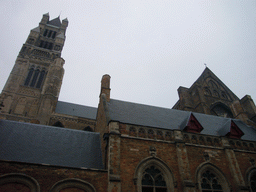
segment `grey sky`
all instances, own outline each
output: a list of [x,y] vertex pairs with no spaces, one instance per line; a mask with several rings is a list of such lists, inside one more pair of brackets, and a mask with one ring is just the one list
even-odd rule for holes
[[65,73],[59,100],[97,107],[100,89],[101,76],[108,73],[111,77],[111,97],[116,99],[171,108],[178,99],[177,88],[181,86],[190,87],[199,76],[205,68],[204,63],[240,98],[249,93],[255,101],[256,95],[256,65],[256,0],[187,0],[183,1],[161,0],[157,1],[153,0],[103,0],[96,1],[82,0],[71,1],[65,0],[36,0],[32,1],[0,0],[1,31],[0,58],[0,89],[2,90],[19,52],[28,35],[30,30],[38,26],[43,14],[49,12],[51,20],[60,15],[61,20],[67,17],[69,21],[66,40],[62,56],[65,60]]

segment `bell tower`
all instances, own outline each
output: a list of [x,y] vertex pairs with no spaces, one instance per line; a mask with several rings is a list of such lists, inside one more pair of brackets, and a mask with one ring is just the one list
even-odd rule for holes
[[65,62],[61,57],[61,53],[64,45],[68,23],[67,19],[60,21],[59,17],[51,20],[48,13],[43,15],[41,21],[37,27],[31,30],[26,41],[23,45],[18,55],[13,68],[5,85],[0,96],[0,103],[2,102],[4,106],[1,110],[0,118],[5,119],[29,122],[35,122],[43,124],[48,124],[49,116],[55,109],[61,87],[64,70],[63,66]]

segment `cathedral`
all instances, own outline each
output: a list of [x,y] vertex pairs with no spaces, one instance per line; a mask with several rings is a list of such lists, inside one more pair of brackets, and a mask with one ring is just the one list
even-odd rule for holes
[[247,95],[240,99],[207,67],[190,88],[182,87],[178,88],[179,99],[171,109],[117,100],[111,97],[110,74],[103,75],[100,87],[100,100],[97,108],[60,101],[58,99],[64,75],[64,59],[60,56],[65,42],[68,19],[60,20],[59,16],[52,20],[47,12],[42,18],[38,26],[30,31],[28,38],[22,46],[8,79],[0,95],[0,191],[19,192],[179,192],[256,192],[256,107],[251,97]]

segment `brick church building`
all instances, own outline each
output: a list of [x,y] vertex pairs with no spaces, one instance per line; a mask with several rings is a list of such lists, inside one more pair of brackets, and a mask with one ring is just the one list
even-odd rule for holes
[[100,98],[98,108],[91,107],[59,101],[58,98],[64,73],[63,66],[65,62],[61,55],[65,40],[65,34],[68,24],[67,18],[61,21],[59,17],[50,20],[49,14],[44,14],[39,26],[32,29],[17,58],[13,68],[0,96],[1,109],[0,122],[0,192],[38,192],[158,192],[256,192],[256,107],[251,97],[247,95],[240,99],[207,67],[190,88],[178,87],[179,99],[172,109],[152,106],[118,100],[111,98],[110,75],[102,76]]

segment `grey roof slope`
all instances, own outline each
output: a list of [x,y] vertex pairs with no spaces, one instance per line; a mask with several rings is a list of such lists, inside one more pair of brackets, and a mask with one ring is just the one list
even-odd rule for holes
[[[107,104],[107,110],[109,121],[118,121],[124,123],[158,128],[174,130],[180,129],[180,128],[189,117],[192,112],[158,107],[140,104],[111,99]],[[218,131],[231,119],[221,117],[208,115],[199,113],[193,113],[193,114],[202,126],[204,128],[201,133],[209,135],[219,136]],[[244,132],[244,136],[242,136],[242,139],[256,141],[256,130],[253,128],[248,126],[240,120],[232,119],[240,129]]]
[[63,114],[80,117],[91,119],[92,119],[96,120],[97,110],[97,108],[93,107],[86,106],[70,103],[65,102],[61,101],[58,101],[57,104],[55,111],[56,113]]
[[103,169],[102,157],[101,152],[100,135],[96,133],[53,127],[41,125],[5,120],[0,120],[0,159],[3,160],[31,163],[40,164],[47,164],[57,166],[61,166],[79,168],[83,167],[86,168]]
[[49,21],[48,22],[47,24],[59,27],[61,26],[61,22],[59,17],[58,17],[54,19]]

